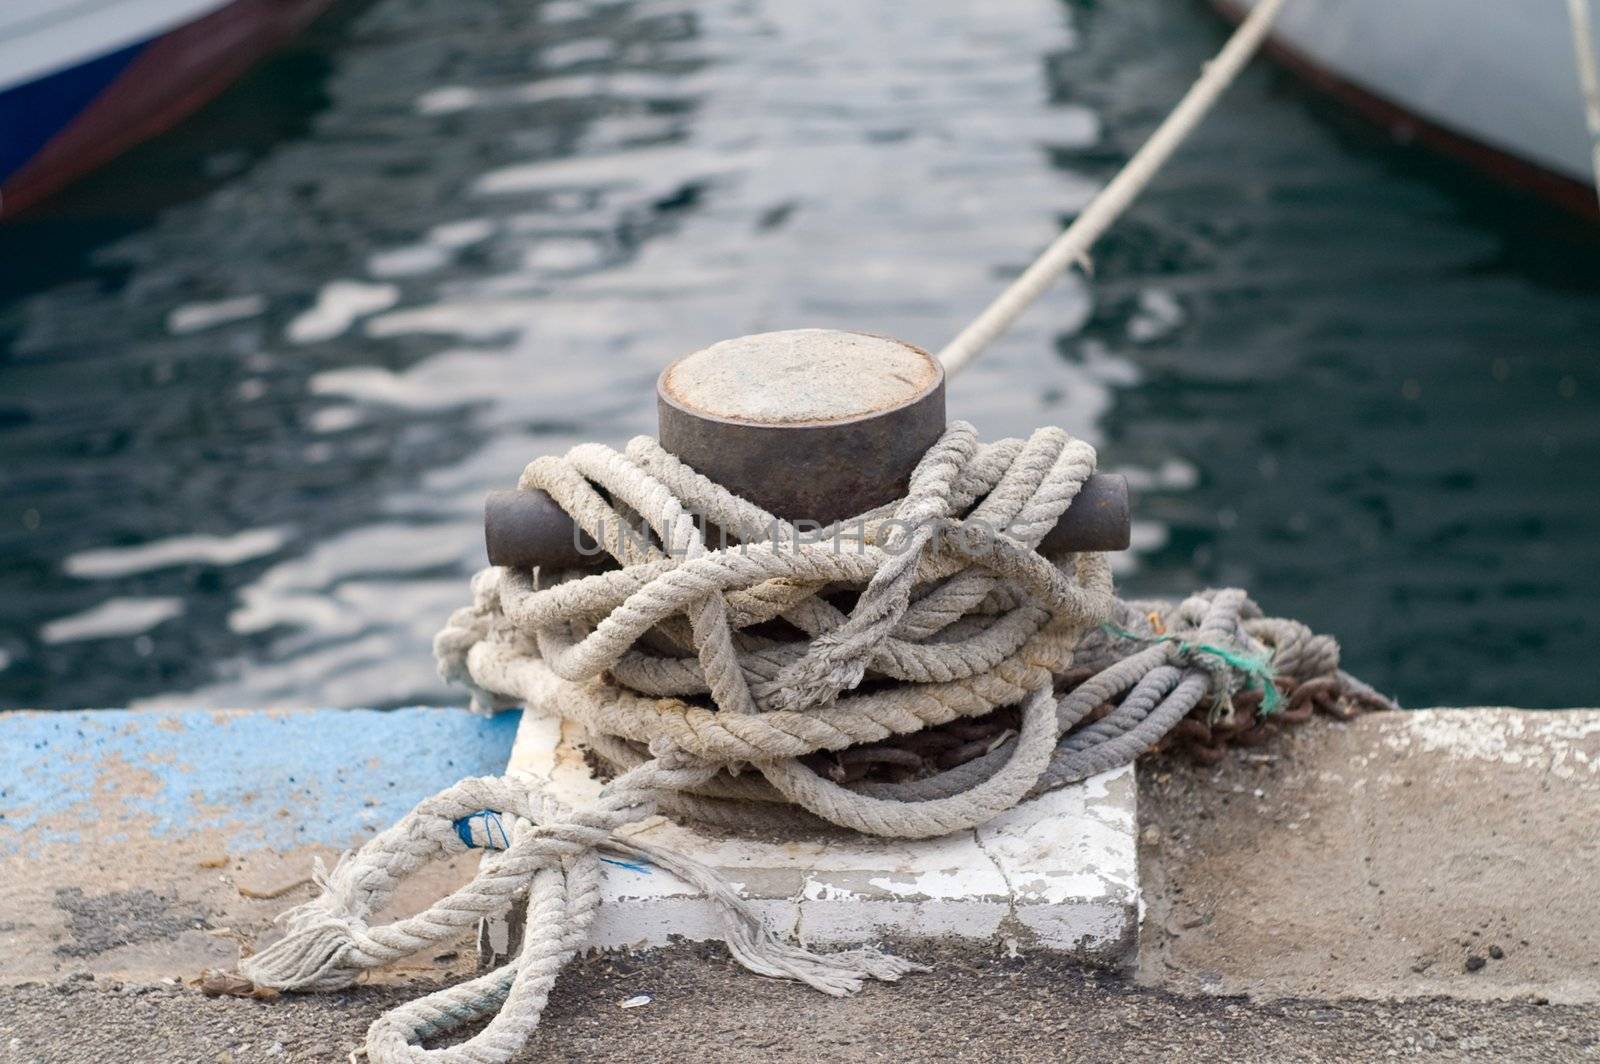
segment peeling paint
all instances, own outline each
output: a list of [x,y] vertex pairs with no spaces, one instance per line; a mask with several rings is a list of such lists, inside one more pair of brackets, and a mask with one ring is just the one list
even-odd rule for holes
[[[775,928],[794,930],[805,941],[854,944],[881,933],[912,939],[962,938],[998,941],[1003,934],[1030,948],[1065,950],[1098,961],[1118,961],[1134,947],[1139,904],[1133,768],[1125,766],[1023,804],[975,830],[924,840],[880,839],[844,833],[766,841],[658,818],[624,831],[712,866],[730,879]],[[722,926],[714,907],[694,889],[667,873],[641,878],[608,868],[603,877],[603,902],[593,935],[600,947],[659,945],[671,938],[721,938]],[[580,753],[581,734],[529,713],[518,736],[516,768],[549,779],[556,798],[581,804],[599,788]]]
[[511,712],[487,719],[453,709],[409,709],[392,711],[312,710],[289,713],[153,711],[17,712],[0,714],[0,758],[7,767],[0,785],[0,854],[52,843],[78,844],[116,840],[125,824],[135,822],[151,837],[214,835],[217,849],[232,852],[317,844],[344,847],[392,823],[420,799],[467,776],[502,772],[520,713]]
[[1413,747],[1459,759],[1486,762],[1547,772],[1563,780],[1576,781],[1591,779],[1600,785],[1600,720],[1590,714],[1562,713],[1535,713],[1513,710],[1422,710],[1407,714],[1384,733],[1383,741],[1391,750],[1404,751]]

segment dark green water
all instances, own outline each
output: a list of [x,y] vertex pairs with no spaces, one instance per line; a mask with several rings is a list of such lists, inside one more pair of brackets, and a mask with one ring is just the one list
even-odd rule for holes
[[[383,704],[459,699],[434,679],[428,642],[481,562],[477,507],[529,459],[590,437],[616,443],[653,426],[653,375],[666,360],[728,335],[808,324],[870,329],[937,348],[1056,231],[1156,123],[1224,33],[1204,8],[1187,0],[895,5],[855,0],[584,4],[567,0],[378,0],[339,11],[180,131],[125,158],[33,217],[0,229],[0,706]],[[950,389],[950,409],[997,436],[1057,422],[1089,438],[1140,486],[1136,543],[1120,579],[1140,595],[1244,584],[1268,607],[1340,636],[1350,668],[1413,705],[1502,703],[1543,707],[1597,703],[1600,578],[1600,240],[1574,223],[1352,126],[1281,73],[1254,68],[1099,251],[1094,281],[1066,283]]]

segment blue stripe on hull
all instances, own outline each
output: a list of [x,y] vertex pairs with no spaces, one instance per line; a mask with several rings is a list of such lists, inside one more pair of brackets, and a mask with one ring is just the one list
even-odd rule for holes
[[30,159],[77,116],[124,71],[149,42],[141,42],[10,89],[0,94],[0,183],[23,168]]

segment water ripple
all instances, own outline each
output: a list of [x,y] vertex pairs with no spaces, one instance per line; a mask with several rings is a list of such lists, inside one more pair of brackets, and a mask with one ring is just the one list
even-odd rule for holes
[[[867,329],[937,348],[1082,207],[1187,83],[1222,31],[1201,6],[1146,0],[1108,6],[1031,0],[903,5],[854,0],[583,3],[578,0],[380,0],[343,9],[179,132],[107,169],[39,217],[0,232],[0,260],[38,264],[0,291],[0,705],[386,705],[461,699],[434,676],[428,643],[481,562],[481,499],[539,454],[653,430],[653,378],[670,358],[741,332],[812,325]],[[1138,490],[1134,551],[1118,560],[1119,579],[1139,594],[1242,581],[1271,607],[1343,634],[1351,666],[1412,700],[1551,704],[1593,697],[1561,662],[1593,639],[1587,602],[1600,592],[1600,447],[1592,337],[1600,333],[1594,249],[1547,220],[1329,121],[1280,75],[1254,69],[1095,256],[1093,278],[1069,277],[950,390],[951,409],[994,437],[1057,422],[1091,439]]]

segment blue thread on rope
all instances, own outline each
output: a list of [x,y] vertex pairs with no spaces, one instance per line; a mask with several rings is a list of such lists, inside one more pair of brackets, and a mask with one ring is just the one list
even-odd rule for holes
[[600,858],[605,863],[610,864],[633,871],[640,874],[649,874],[651,870],[650,865],[608,858]]
[[1215,656],[1245,676],[1245,689],[1261,689],[1263,696],[1260,713],[1265,716],[1276,711],[1282,699],[1274,681],[1270,654],[1262,655],[1243,654],[1227,648],[1205,643],[1191,643],[1174,636],[1144,636],[1108,622],[1101,625],[1102,630],[1124,639],[1146,643],[1173,642],[1182,653],[1202,653]]
[[484,809],[455,821],[454,827],[458,836],[468,849],[479,848],[473,839],[472,822],[481,818],[487,848],[508,849],[510,845],[509,837],[497,813],[489,809]]

